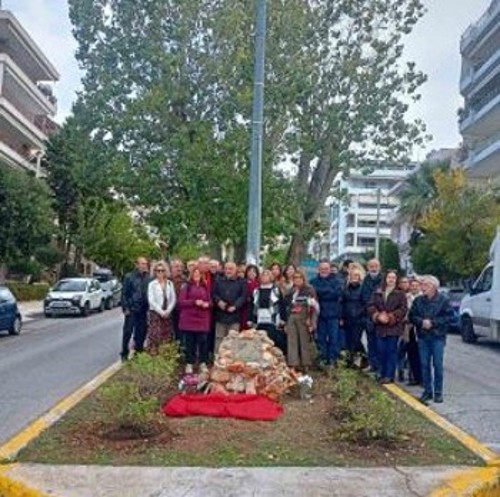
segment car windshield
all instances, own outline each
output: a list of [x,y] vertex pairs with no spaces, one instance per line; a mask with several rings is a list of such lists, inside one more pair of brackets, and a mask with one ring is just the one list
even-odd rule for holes
[[66,292],[82,292],[86,290],[86,282],[77,280],[61,280],[54,286],[53,291]]

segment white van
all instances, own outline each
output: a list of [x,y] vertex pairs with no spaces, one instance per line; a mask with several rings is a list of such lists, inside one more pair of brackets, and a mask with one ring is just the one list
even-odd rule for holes
[[461,333],[463,341],[467,343],[475,343],[481,335],[495,341],[500,341],[500,229],[498,229],[496,238],[492,244],[490,251],[490,261],[483,270],[480,275],[474,283],[469,293],[465,295],[461,303],[460,309],[461,325]]

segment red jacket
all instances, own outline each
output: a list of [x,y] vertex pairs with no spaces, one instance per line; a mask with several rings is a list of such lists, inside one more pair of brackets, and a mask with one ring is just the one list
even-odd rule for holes
[[[211,325],[211,296],[207,286],[203,284],[197,285],[191,282],[182,286],[180,293],[178,302],[179,312],[179,329],[182,331],[202,332],[209,333]],[[210,304],[209,308],[203,308],[195,304],[195,300],[201,300]]]

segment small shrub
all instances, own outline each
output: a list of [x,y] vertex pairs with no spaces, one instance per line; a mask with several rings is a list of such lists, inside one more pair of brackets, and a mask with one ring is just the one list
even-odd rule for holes
[[7,286],[12,292],[15,296],[18,301],[36,301],[43,300],[47,294],[49,289],[49,285],[45,284],[29,284],[18,282],[7,282]]
[[139,432],[145,433],[151,428],[151,424],[158,415],[160,408],[176,379],[176,374],[178,370],[180,354],[177,344],[171,343],[160,347],[158,355],[152,356],[146,353],[137,355],[123,368],[118,377],[114,378],[100,389],[98,393],[102,416],[107,424],[130,428],[134,427]]
[[348,368],[340,367],[336,373],[334,391],[337,401],[337,415],[339,422],[339,438],[351,441],[394,441],[401,437],[401,427],[397,415],[395,402],[384,392],[367,385],[364,378],[356,371]]

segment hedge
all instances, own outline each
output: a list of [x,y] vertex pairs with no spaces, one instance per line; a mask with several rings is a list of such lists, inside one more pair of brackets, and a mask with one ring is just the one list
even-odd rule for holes
[[44,299],[47,294],[49,289],[49,285],[40,283],[34,284],[29,284],[18,282],[7,282],[6,286],[10,289],[15,296],[18,301],[39,301]]

